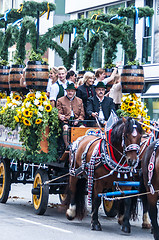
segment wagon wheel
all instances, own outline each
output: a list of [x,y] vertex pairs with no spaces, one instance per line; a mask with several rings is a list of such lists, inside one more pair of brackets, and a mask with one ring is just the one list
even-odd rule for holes
[[7,200],[9,195],[11,181],[10,172],[10,163],[9,159],[4,159],[0,160],[0,203],[6,203]]
[[59,194],[59,198],[62,205],[66,205],[68,201],[68,195],[66,194]]
[[[105,200],[103,197],[103,206],[105,214],[109,217],[115,217],[117,214],[117,201],[112,200],[112,201]],[[109,189],[109,191],[112,191],[112,189]]]
[[39,215],[43,215],[45,212],[47,208],[49,193],[49,186],[47,184],[42,186],[43,183],[49,179],[48,176],[47,172],[41,169],[38,169],[36,172],[34,180],[32,192],[33,196],[33,204],[35,213]]

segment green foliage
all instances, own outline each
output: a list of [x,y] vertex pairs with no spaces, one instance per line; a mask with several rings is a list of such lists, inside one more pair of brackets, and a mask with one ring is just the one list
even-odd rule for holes
[[135,65],[139,66],[140,65],[139,61],[135,59],[134,61],[128,61],[127,64],[128,65],[130,66]]
[[[131,7],[123,8],[123,7],[118,10],[117,13],[117,14],[122,17],[133,18],[134,20],[136,13],[134,6],[129,6]],[[146,17],[152,17],[154,13],[154,10],[151,8],[147,6],[143,7],[144,8],[140,7],[138,8],[138,12],[139,18]]]
[[57,140],[58,140],[56,131],[48,138],[49,144],[48,153],[41,152],[39,153],[35,153],[35,151],[32,155],[30,151],[28,151],[17,149],[5,147],[0,147],[0,156],[5,157],[6,157],[9,159],[14,159],[15,161],[20,160],[20,161],[23,160],[23,162],[30,163],[40,163],[53,162],[57,161],[58,156],[57,153],[57,145],[58,147]]
[[41,53],[37,53],[32,49],[27,52],[28,54],[29,52],[29,57],[28,55],[29,61],[40,61],[42,64],[46,64],[46,59],[43,58]]
[[0,57],[0,66],[8,66],[9,65],[8,61],[5,60]]
[[35,23],[33,18],[28,16],[24,18],[22,22],[22,27],[21,27],[17,41],[16,52],[16,56],[14,57],[22,59],[24,61],[26,53],[25,47],[27,38],[27,33],[29,29],[30,37],[30,42],[32,43],[32,47],[35,51],[36,47],[36,41],[37,33]]

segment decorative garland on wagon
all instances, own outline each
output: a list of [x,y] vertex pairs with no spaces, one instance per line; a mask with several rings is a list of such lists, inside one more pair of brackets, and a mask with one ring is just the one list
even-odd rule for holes
[[57,140],[57,136],[56,131],[55,133],[51,135],[48,139],[49,145],[48,149],[48,153],[42,152],[38,154],[39,153],[32,153],[28,151],[17,149],[5,147],[0,146],[0,156],[5,157],[11,160],[14,159],[15,161],[20,160],[18,161],[23,161],[27,163],[48,163],[57,161],[58,156],[57,153],[57,145],[58,147]]
[[[79,19],[77,20],[71,20],[62,24],[55,25],[55,26],[49,29],[47,33],[43,35],[40,39],[40,48],[43,52],[44,53],[48,47],[52,45],[51,43],[52,39],[63,34],[72,34],[75,29],[76,29],[76,34],[74,34],[74,40],[74,42],[79,34],[80,38],[78,43],[81,44],[81,40],[84,48],[84,62],[83,64],[85,69],[88,69],[90,61],[93,51],[92,51],[97,43],[100,39],[103,41],[108,41],[108,37],[107,39],[105,32],[114,39],[116,39],[116,44],[121,41],[122,41],[123,47],[129,57],[129,51],[132,52],[132,46],[133,44],[133,49],[135,49],[134,45],[130,38],[130,35],[127,34],[130,33],[130,28],[129,26],[125,27],[125,29],[123,25],[121,31],[121,25],[120,27],[116,25],[109,22],[105,23],[101,21],[97,20],[89,19]],[[73,50],[70,46],[70,50],[68,54],[67,53],[60,45],[56,43],[56,50],[58,51],[59,56],[61,56],[64,64],[67,68],[71,66],[73,63],[74,55],[76,51],[77,47],[78,46],[73,46],[73,42],[71,47],[75,49]],[[84,35],[84,34],[86,30],[88,31],[92,31],[93,33],[91,39],[90,37],[91,44],[85,40]],[[114,42],[113,44],[113,51],[114,49]],[[112,47],[110,42],[110,48]],[[129,43],[131,45],[128,47]],[[54,47],[55,43],[53,43]],[[71,52],[71,56],[69,55]],[[123,45],[125,44],[126,46]],[[135,53],[136,55],[136,50]],[[114,59],[114,54],[113,57]],[[69,62],[72,61],[71,63]],[[128,31],[129,28],[129,32]]]
[[[49,14],[50,12],[55,10],[56,9],[56,5],[52,3],[48,3],[47,1],[44,1],[41,3],[34,1],[29,1],[25,2],[25,0],[23,4],[20,4],[20,8],[18,9],[10,9],[10,10],[7,14],[7,18],[6,20],[7,24],[10,23],[12,23],[19,19],[23,18],[25,16],[37,17],[37,12],[38,10],[40,15],[46,13],[47,11],[47,17],[49,17]],[[0,18],[2,18],[2,20],[0,22],[0,28],[4,28],[5,26],[5,19],[4,14],[0,14]]]

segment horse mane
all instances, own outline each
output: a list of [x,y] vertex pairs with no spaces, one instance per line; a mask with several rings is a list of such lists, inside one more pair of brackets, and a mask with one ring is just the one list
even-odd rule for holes
[[114,123],[112,127],[111,138],[111,142],[113,145],[116,144],[121,144],[122,139],[122,135],[124,126],[124,124],[122,120],[123,119],[119,119],[116,123]]

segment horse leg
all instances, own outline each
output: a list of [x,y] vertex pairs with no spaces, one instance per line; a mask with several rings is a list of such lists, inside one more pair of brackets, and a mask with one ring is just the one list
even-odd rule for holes
[[151,224],[149,220],[148,211],[148,205],[147,196],[143,195],[145,196],[142,196],[141,201],[142,199],[143,209],[143,219],[141,220],[143,220],[142,224],[142,228],[145,229],[150,229],[151,228]]
[[131,232],[131,228],[129,220],[131,216],[131,200],[132,199],[128,198],[124,200],[125,208],[123,221],[121,230],[126,233],[130,233]]
[[119,208],[118,213],[118,224],[121,225],[122,225],[124,216],[124,200],[120,200],[118,204],[118,210]]
[[91,218],[92,216],[91,225],[91,230],[101,231],[102,230],[101,225],[98,219],[98,210],[101,203],[101,198],[99,197],[95,197],[92,201],[92,213]]
[[152,195],[150,195],[148,196],[149,204],[149,215],[150,217],[153,230],[154,238],[155,240],[159,240],[159,226],[157,220],[157,199],[158,197],[156,193],[153,197],[153,198],[152,200]]
[[76,177],[70,176],[69,186],[70,196],[70,202],[69,207],[66,212],[66,216],[68,220],[73,220],[75,218],[76,214],[76,206],[75,201],[76,187],[77,181],[78,179]]

